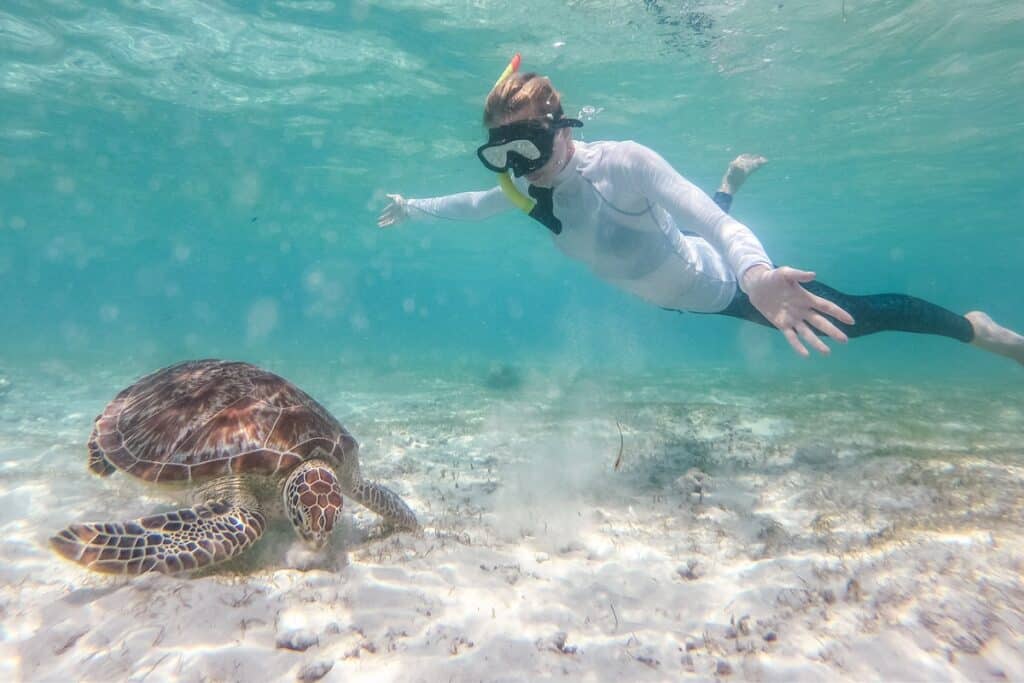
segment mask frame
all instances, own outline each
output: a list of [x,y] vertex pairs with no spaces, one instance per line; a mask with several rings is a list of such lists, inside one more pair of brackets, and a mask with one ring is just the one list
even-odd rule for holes
[[551,158],[557,131],[564,128],[582,127],[583,123],[577,119],[567,118],[559,118],[552,121],[528,119],[489,129],[489,141],[477,149],[477,156],[486,168],[497,173],[511,171],[517,178],[536,171],[543,167]]

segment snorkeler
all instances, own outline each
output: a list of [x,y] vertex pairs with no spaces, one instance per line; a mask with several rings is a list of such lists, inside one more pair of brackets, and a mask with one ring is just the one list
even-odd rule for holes
[[947,336],[1024,363],[1024,337],[997,324],[979,310],[961,315],[915,297],[900,294],[848,295],[815,281],[815,273],[774,265],[751,230],[727,214],[734,192],[765,159],[744,154],[731,164],[713,201],[655,152],[633,141],[580,142],[573,139],[571,131],[584,123],[564,116],[560,95],[545,76],[516,72],[512,64],[487,97],[483,116],[490,138],[476,153],[485,167],[499,174],[500,185],[490,190],[419,199],[388,195],[391,201],[378,218],[378,227],[390,227],[406,219],[480,220],[518,206],[550,231],[553,242],[566,256],[586,263],[597,276],[660,307],[678,311],[728,315],[779,329],[797,354],[809,356],[804,342],[825,355],[829,350],[819,334],[844,343],[850,338],[890,330]]

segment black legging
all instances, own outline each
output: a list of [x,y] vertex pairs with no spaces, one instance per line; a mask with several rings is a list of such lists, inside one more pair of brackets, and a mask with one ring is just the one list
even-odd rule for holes
[[[855,321],[855,325],[847,325],[829,316],[825,316],[850,338],[891,330],[945,336],[969,343],[973,338],[973,328],[966,318],[922,299],[902,294],[884,294],[857,296],[843,293],[819,282],[813,281],[802,285],[808,291],[838,305],[852,315]],[[736,294],[728,306],[717,314],[735,317],[775,328],[751,303],[748,296],[737,287]],[[732,199],[731,195],[717,191],[713,199],[724,211],[728,212]]]

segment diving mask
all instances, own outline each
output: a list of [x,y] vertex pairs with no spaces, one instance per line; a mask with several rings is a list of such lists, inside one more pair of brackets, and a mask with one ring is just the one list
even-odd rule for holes
[[477,155],[486,168],[494,172],[500,173],[510,170],[518,177],[537,171],[549,161],[553,152],[554,142],[557,131],[563,128],[580,127],[584,124],[577,119],[559,118],[552,121],[545,121],[533,119],[515,122],[502,126],[489,129],[489,141],[478,148]]

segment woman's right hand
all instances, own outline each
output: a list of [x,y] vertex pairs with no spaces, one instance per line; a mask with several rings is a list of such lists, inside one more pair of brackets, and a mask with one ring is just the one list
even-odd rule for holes
[[377,221],[378,228],[388,228],[404,221],[408,216],[408,212],[405,198],[398,194],[387,194],[386,196],[390,201],[380,215]]

